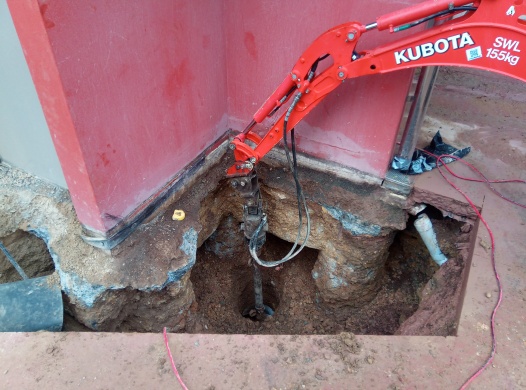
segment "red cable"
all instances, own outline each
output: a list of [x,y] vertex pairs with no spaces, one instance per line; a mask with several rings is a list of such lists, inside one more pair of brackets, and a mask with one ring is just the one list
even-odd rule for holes
[[[495,242],[493,233],[485,219],[483,218],[475,204],[472,201],[462,190],[446,177],[439,164],[439,161],[454,177],[463,178],[453,174],[442,159],[446,157],[451,157],[458,161],[462,161],[457,157],[449,155],[435,156],[431,153],[425,152],[434,156],[437,160],[437,169],[445,180],[465,198],[486,228],[489,234],[491,242],[491,259],[493,270],[497,284],[499,293],[497,302],[491,314],[491,328],[492,346],[490,354],[488,358],[484,364],[462,385],[461,390],[465,389],[491,364],[494,358],[496,351],[495,319],[497,311],[502,301],[503,291],[499,273],[497,272],[495,257]],[[476,172],[480,174],[485,180],[480,182],[490,182],[474,167],[471,164],[465,163],[469,166]],[[494,181],[497,182],[504,182],[502,181]],[[476,179],[472,181],[478,181]]]
[[173,371],[180,384],[183,389],[184,390],[188,390],[181,378],[176,367],[172,354],[169,346],[167,333],[166,328],[165,326],[163,329],[163,333],[165,344],[167,351],[171,364]]
[[[452,155],[444,155],[440,156],[440,158],[432,153],[422,149],[418,149],[418,150],[431,156],[437,159],[437,166],[439,161],[441,161],[443,165],[449,173],[453,176],[466,181],[478,182],[487,184],[491,191],[501,198],[509,202],[522,208],[526,208],[526,205],[517,202],[505,196],[493,187],[491,184],[514,183],[519,183],[526,184],[525,180],[518,179],[500,180],[490,180],[486,178],[486,176],[475,167],[471,164],[463,160],[456,156]],[[448,166],[442,159],[446,157],[451,158],[467,166],[480,176],[483,179],[470,178],[461,176],[453,172]]]

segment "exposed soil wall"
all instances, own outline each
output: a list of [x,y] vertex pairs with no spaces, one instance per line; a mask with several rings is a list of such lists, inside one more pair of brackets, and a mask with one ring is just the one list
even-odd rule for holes
[[[4,237],[0,237],[0,240],[11,255],[29,278],[49,275],[54,272],[54,264],[50,254],[44,241],[31,234],[21,230],[16,231]],[[7,283],[22,280],[22,278],[8,260],[4,254],[0,251],[0,283]]]

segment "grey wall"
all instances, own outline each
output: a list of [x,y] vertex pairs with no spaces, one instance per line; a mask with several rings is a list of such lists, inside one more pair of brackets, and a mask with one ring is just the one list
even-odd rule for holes
[[20,168],[34,175],[64,187],[66,184],[36,92],[9,11],[6,0],[0,0],[0,158],[12,165]]

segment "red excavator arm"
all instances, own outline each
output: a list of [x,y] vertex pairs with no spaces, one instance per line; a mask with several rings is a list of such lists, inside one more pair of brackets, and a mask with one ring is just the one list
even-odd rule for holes
[[[294,143],[292,143],[293,161],[289,161],[296,185],[298,204],[298,235],[289,253],[278,261],[266,261],[258,258],[266,239],[267,217],[264,211],[255,165],[299,122],[331,92],[346,79],[416,67],[444,65],[452,65],[479,68],[497,72],[526,81],[526,67],[521,57],[526,41],[526,4],[521,0],[431,0],[403,10],[379,17],[376,22],[367,25],[351,22],[333,28],[322,35],[303,53],[283,82],[256,113],[252,121],[242,133],[234,138],[230,146],[234,151],[236,162],[227,171],[233,187],[238,189],[244,200],[242,228],[247,239],[254,272],[254,307],[248,307],[242,314],[259,319],[272,314],[272,309],[264,304],[263,299],[261,274],[258,267],[275,267],[295,257],[306,246],[310,232],[310,220],[308,206],[297,176]],[[413,27],[429,20],[433,20],[435,27],[373,50],[357,52],[356,47],[361,35],[372,29],[384,30],[389,29],[392,33]],[[254,126],[273,114],[289,99],[293,99],[285,113],[278,119],[263,138],[250,131]],[[330,55],[334,63],[316,75],[318,63]],[[255,144],[253,148],[245,143],[246,139]]]
[[[257,162],[267,154],[284,136],[284,127],[288,133],[298,123],[332,91],[346,79],[416,67],[446,65],[469,67],[483,69],[500,73],[526,81],[526,65],[521,58],[526,47],[526,3],[522,0],[433,0],[379,17],[376,22],[367,25],[351,22],[334,27],[317,38],[301,56],[283,82],[256,113],[244,132],[235,137],[230,146],[234,151],[236,163],[227,170],[227,176],[232,177],[249,175]],[[362,34],[373,29],[384,30],[388,29],[393,33],[404,30],[431,19],[441,23],[434,27],[398,41],[368,51],[356,52],[356,46]],[[274,113],[294,95],[295,96],[287,112],[278,119],[263,138],[250,131],[255,125]],[[330,55],[334,63],[320,74],[316,74],[317,63]],[[244,140],[250,140],[256,147],[250,147]]]

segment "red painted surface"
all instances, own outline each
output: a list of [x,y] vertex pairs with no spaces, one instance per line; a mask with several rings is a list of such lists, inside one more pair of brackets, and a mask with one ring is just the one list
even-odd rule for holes
[[78,2],[22,0],[10,0],[9,4],[44,110],[80,221],[91,229],[106,231],[131,212],[191,161],[226,130],[226,88],[222,10],[221,2],[204,2],[161,0],[153,2],[116,0],[112,1],[93,0]]
[[[384,0],[369,2],[331,0],[314,2],[295,0],[283,2],[251,0],[243,1],[226,0],[225,19],[226,31],[229,115],[233,129],[241,130],[249,123],[255,113],[289,72],[305,49],[321,34],[334,26],[351,21],[366,23],[374,22],[378,16],[420,2],[415,0],[401,3]],[[355,168],[377,176],[383,177],[389,165],[412,72],[405,70],[392,74],[347,80],[322,102],[296,128],[299,149],[309,154]],[[357,50],[370,49],[394,39],[401,39],[402,34],[393,35],[373,31],[362,37]],[[260,134],[264,134],[273,121],[269,120],[260,127]]]
[[[94,189],[92,185],[89,171],[77,132],[62,85],[60,72],[56,65],[51,46],[46,33],[46,26],[51,27],[53,23],[41,16],[38,4],[34,1],[23,1],[15,0],[8,3],[29,66],[55,146],[76,210],[79,219],[94,229],[104,231],[105,227],[100,217],[101,213]],[[47,11],[44,6],[43,11]]]
[[[332,26],[348,21],[373,22],[378,16],[419,1],[392,2],[385,0],[370,2],[328,0],[315,2],[289,1],[221,1],[160,0],[153,2],[88,0],[80,2],[67,2],[56,0],[7,0],[55,143],[79,219],[86,227],[105,232],[128,215],[174,176],[227,129],[227,118],[234,129],[240,130],[287,74],[302,52],[316,37]],[[297,128],[299,148],[307,153],[347,165],[381,177],[389,164],[411,73],[408,69],[395,74],[348,80],[312,112]],[[386,33],[370,32],[357,49],[372,48],[395,37]]]

